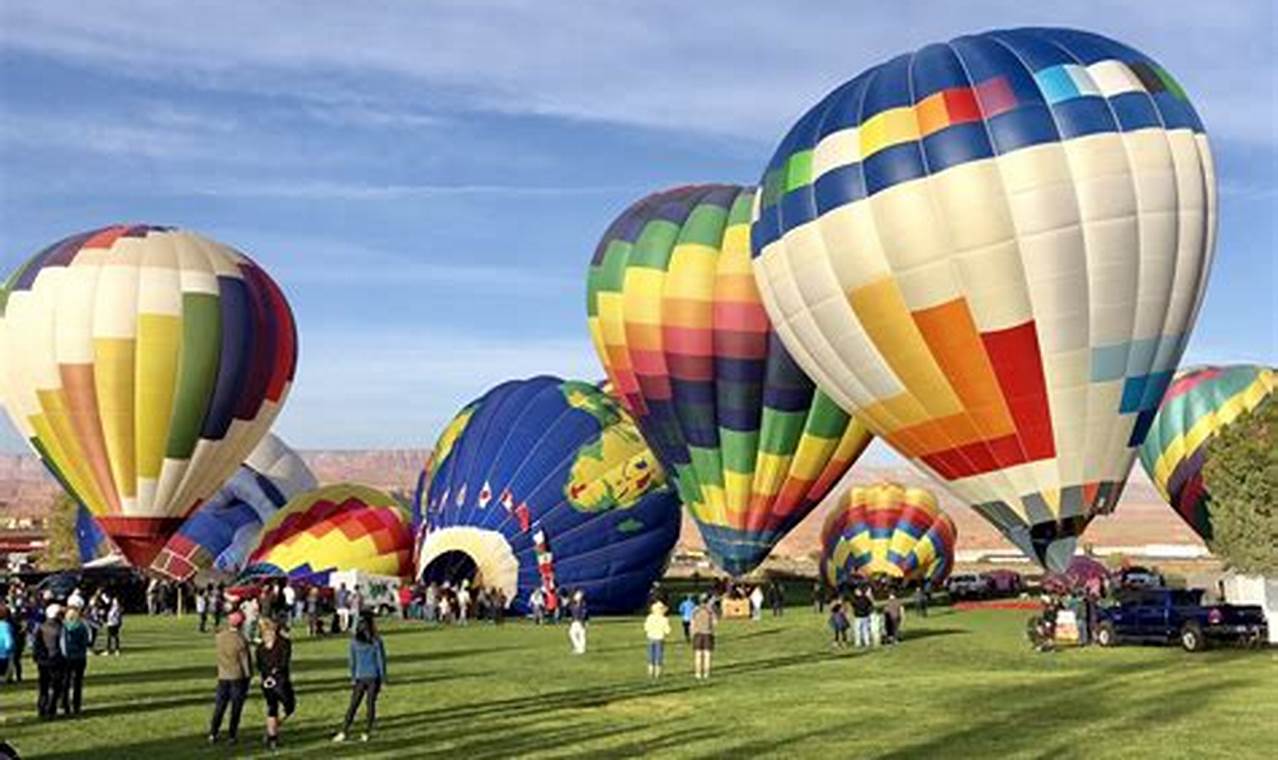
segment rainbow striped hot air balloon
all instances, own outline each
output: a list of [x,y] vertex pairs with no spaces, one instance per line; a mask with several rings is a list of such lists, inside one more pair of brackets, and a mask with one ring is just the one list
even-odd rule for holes
[[242,253],[195,234],[168,227],[118,225],[75,235],[42,250],[11,275],[0,294],[0,393],[11,420],[64,488],[89,510],[134,566],[144,568],[185,516],[213,494],[235,470],[270,427],[290,387],[297,356],[294,320],[282,293],[268,275]]
[[285,575],[291,579],[323,585],[332,572],[358,570],[372,574],[407,578],[413,575],[413,539],[406,512],[394,498],[376,489],[343,482],[298,494],[266,521],[252,550],[241,577]]
[[294,495],[316,488],[318,483],[305,462],[276,435],[268,434],[221,489],[189,517],[163,547],[151,565],[152,571],[173,580],[188,581],[201,571],[212,570],[233,576],[242,569],[264,523]]
[[1028,555],[1052,569],[1063,570],[1092,516],[1115,509],[1135,456],[1188,340],[1205,289],[1215,238],[1217,197],[1212,158],[1202,124],[1185,93],[1168,72],[1142,53],[1099,35],[1064,29],[1014,29],[958,37],[877,64],[833,91],[795,124],[767,167],[752,229],[755,270],[765,305],[789,351],[820,386],[879,436],[991,522]]
[[745,574],[763,561],[776,543],[821,502],[869,443],[869,432],[820,392],[796,365],[772,331],[751,272],[748,232],[754,189],[730,185],[705,185],[673,189],[644,198],[615,219],[598,245],[589,270],[587,307],[591,337],[615,391],[668,471],[674,474],[681,498],[693,516],[715,563],[733,575]]
[[1207,458],[1208,443],[1213,436],[1253,410],[1273,394],[1278,386],[1278,372],[1272,368],[1252,365],[1193,367],[1177,375],[1163,400],[1146,439],[1140,450],[1140,460],[1146,472],[1167,501],[1198,535],[1207,540],[1212,539],[1212,528],[1208,506],[1210,498],[1203,480],[1203,467]]
[[887,578],[906,583],[930,583],[935,586],[944,581],[953,567],[957,528],[949,516],[939,508],[935,496],[925,489],[887,483],[870,486],[849,488],[841,495],[838,504],[827,516],[822,532],[821,576],[831,587],[838,587],[856,577],[864,579]]

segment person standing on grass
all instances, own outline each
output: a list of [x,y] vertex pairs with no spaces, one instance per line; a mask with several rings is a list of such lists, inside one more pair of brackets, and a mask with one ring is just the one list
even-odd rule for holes
[[196,592],[194,601],[196,613],[198,616],[198,629],[200,633],[206,632],[208,615],[209,596],[211,595],[211,583],[207,589],[201,589]]
[[703,594],[698,605],[694,609],[690,625],[694,655],[694,677],[699,680],[704,680],[709,678],[711,670],[711,659],[714,648],[715,640],[716,617],[708,596]]
[[120,656],[120,635],[123,619],[123,605],[118,593],[111,597],[105,620],[107,634],[106,651],[108,655]]
[[81,605],[70,605],[66,611],[60,642],[60,646],[66,669],[66,684],[61,695],[61,704],[64,715],[81,714],[84,675],[87,667],[87,657],[90,646],[90,631],[81,614],[82,609]]
[[644,629],[648,645],[648,674],[650,678],[659,678],[662,672],[664,657],[664,643],[666,638],[671,632],[671,626],[666,616],[667,608],[659,599],[652,603],[649,614],[645,620]]
[[377,635],[373,615],[364,612],[360,617],[349,650],[349,662],[352,681],[352,693],[342,728],[333,738],[333,742],[340,743],[345,741],[361,703],[367,696],[366,715],[366,727],[359,739],[364,742],[368,741],[376,720],[376,703],[381,688],[387,679],[387,661],[383,640]]
[[812,597],[814,611],[818,614],[824,613],[825,601],[825,591],[819,579],[813,586]]
[[587,625],[589,618],[588,607],[582,590],[578,589],[574,592],[570,606],[571,623],[568,630],[573,653],[579,655],[586,654],[587,638]]
[[760,585],[756,585],[751,592],[749,596],[749,600],[752,614],[752,618],[756,621],[761,621],[764,601],[764,593]]
[[458,624],[462,626],[466,626],[471,613],[472,600],[468,583],[463,581],[460,585],[457,591],[457,616]]
[[248,687],[252,674],[251,657],[247,641],[241,631],[245,619],[243,613],[236,611],[228,615],[226,627],[217,633],[215,637],[217,672],[217,682],[214,707],[208,739],[210,745],[219,742],[221,725],[226,709],[230,706],[230,718],[228,728],[228,740],[232,745],[237,742],[239,725]]
[[872,627],[871,616],[874,610],[874,605],[869,590],[865,587],[859,587],[853,592],[852,606],[855,624],[854,643],[857,648],[868,648],[872,646]]
[[916,606],[920,617],[925,619],[928,615],[928,609],[930,593],[930,581],[925,581],[920,587],[916,597]]
[[267,707],[266,731],[265,742],[272,751],[278,748],[280,724],[294,713],[296,705],[295,695],[291,682],[291,640],[281,632],[277,621],[267,619],[261,622],[262,643],[257,647],[255,657],[261,680],[261,688]]
[[680,604],[679,609],[685,643],[690,643],[691,639],[690,628],[693,615],[697,605],[691,594],[686,594],[683,600]]
[[894,644],[899,642],[901,637],[901,628],[903,621],[903,606],[894,592],[890,592],[889,597],[884,607],[884,614],[885,636],[887,642]]
[[829,625],[834,635],[832,646],[837,649],[846,648],[847,644],[847,631],[850,626],[845,606],[842,600],[835,599],[830,608]]
[[57,706],[60,702],[65,680],[65,661],[61,649],[62,625],[62,608],[55,602],[46,608],[44,621],[38,626],[34,639],[33,658],[38,670],[38,712],[41,719],[51,719],[56,717]]
[[13,659],[16,651],[16,641],[15,627],[11,624],[9,607],[0,602],[0,683],[5,681],[9,673],[10,663]]

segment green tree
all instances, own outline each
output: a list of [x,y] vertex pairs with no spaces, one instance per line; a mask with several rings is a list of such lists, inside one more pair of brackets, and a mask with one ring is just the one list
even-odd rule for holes
[[76,527],[78,505],[70,496],[63,494],[55,498],[45,522],[48,545],[39,562],[41,569],[48,570],[76,569],[80,566]]
[[1225,428],[1208,444],[1204,469],[1205,486],[1211,497],[1208,507],[1214,536],[1208,547],[1232,569],[1246,574],[1278,575],[1278,401],[1272,396],[1257,408]]

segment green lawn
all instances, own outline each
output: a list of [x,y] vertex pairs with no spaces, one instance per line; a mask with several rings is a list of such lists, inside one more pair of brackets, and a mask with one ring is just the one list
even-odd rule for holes
[[[369,745],[347,744],[335,755],[402,758],[440,755],[472,760],[483,757],[658,754],[666,756],[913,757],[1163,757],[1192,756],[1270,757],[1278,743],[1278,652],[1216,650],[1193,656],[1174,648],[1094,649],[1035,655],[1023,640],[1024,612],[937,612],[925,621],[907,618],[909,638],[900,646],[864,654],[831,653],[823,620],[808,610],[792,609],[784,619],[724,624],[713,681],[699,683],[690,678],[690,654],[679,641],[668,649],[669,675],[657,684],[647,681],[639,619],[603,619],[590,626],[591,651],[583,658],[569,655],[565,627],[536,628],[522,623],[437,630],[396,623],[386,630],[391,680],[383,695],[378,731]],[[193,633],[191,621],[132,619],[126,621],[125,656],[90,660],[84,717],[50,724],[35,723],[33,684],[0,689],[0,733],[28,757],[163,758],[259,756],[264,704],[256,688],[246,708],[240,747],[235,750],[204,745],[213,687],[212,642]],[[334,748],[328,743],[348,699],[344,641],[300,638],[294,651],[299,712],[286,727],[280,755],[303,756]]]

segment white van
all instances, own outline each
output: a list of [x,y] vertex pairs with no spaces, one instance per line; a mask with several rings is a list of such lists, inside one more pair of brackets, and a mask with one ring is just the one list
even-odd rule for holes
[[402,580],[393,576],[378,575],[356,570],[349,571],[335,571],[330,574],[329,585],[335,592],[344,585],[349,592],[357,590],[361,597],[363,609],[372,611],[382,617],[393,613],[399,615],[401,611],[399,592]]

